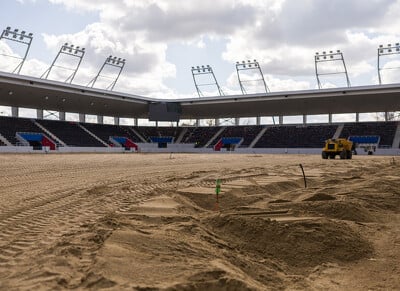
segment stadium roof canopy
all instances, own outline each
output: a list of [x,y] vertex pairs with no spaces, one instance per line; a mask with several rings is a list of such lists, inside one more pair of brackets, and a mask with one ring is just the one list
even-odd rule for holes
[[358,87],[308,90],[241,95],[179,99],[164,99],[150,98],[129,94],[87,87],[31,77],[5,73],[0,73],[0,105],[31,108],[57,111],[132,118],[149,118],[149,105],[160,103],[179,103],[181,112],[180,119],[223,118],[290,115],[299,115],[376,112],[400,111],[400,84],[362,86]]

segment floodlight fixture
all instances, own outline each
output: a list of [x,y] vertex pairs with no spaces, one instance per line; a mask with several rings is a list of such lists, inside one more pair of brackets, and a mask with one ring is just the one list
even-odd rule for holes
[[[202,65],[200,66],[192,67],[191,71],[195,87],[199,97],[204,97],[204,95],[202,91],[201,92],[201,87],[209,86],[214,86],[216,87],[218,91],[220,96],[224,96],[224,94],[220,86],[219,85],[212,68],[210,65]],[[199,82],[200,75],[209,75],[211,79],[211,83],[203,83]]]
[[383,68],[381,65],[381,58],[384,57],[392,55],[396,55],[400,54],[400,43],[397,43],[393,44],[387,44],[387,46],[382,45],[382,44],[378,46],[377,63],[377,68],[378,74],[379,84],[382,84],[382,80],[381,71],[383,70],[387,70],[400,69],[400,67],[395,67]]
[[[53,68],[55,67],[70,71],[72,71],[72,72],[64,82],[68,83],[72,83],[73,80],[79,68],[83,58],[85,54],[85,48],[80,48],[80,46],[76,46],[76,47],[72,44],[69,45],[66,41],[61,47],[58,53],[52,63],[50,67],[42,74],[41,78],[48,79],[50,73]],[[67,68],[56,64],[58,59],[61,55],[65,55],[71,58],[72,57],[79,59],[75,67]]]
[[[109,55],[104,62],[96,76],[87,84],[87,87],[91,87],[93,88],[95,84],[99,77],[103,77],[112,79],[113,80],[106,88],[106,90],[113,90],[117,82],[126,63],[126,60],[121,58],[117,58],[116,56]],[[109,66],[118,68],[118,72],[116,76],[115,77],[111,77],[102,75],[101,74],[103,70],[106,66]]]
[[[325,75],[344,74],[346,79],[347,87],[351,87],[350,81],[348,75],[347,68],[343,57],[343,53],[339,50],[335,51],[331,50],[327,53],[326,51],[322,51],[322,57],[320,52],[316,52],[314,58],[315,68],[315,72],[319,89],[322,89],[322,85],[320,80],[320,76]],[[325,62],[334,62],[338,63],[339,61],[343,67],[342,71],[338,71],[325,73],[320,73],[319,70],[319,64]]]
[[[266,83],[260,66],[256,59],[252,60],[254,61],[248,60],[247,61],[236,62],[236,69],[239,83],[242,93],[243,94],[247,94],[244,84],[247,82],[262,82],[263,85],[266,93],[270,92],[270,91]],[[247,80],[245,80],[240,76],[243,75],[243,71],[247,71],[248,70],[255,70],[259,76],[257,79]]]
[[3,56],[10,57],[20,59],[20,61],[16,67],[12,72],[13,73],[19,74],[22,68],[27,56],[33,39],[33,34],[31,33],[27,34],[24,30],[19,33],[19,29],[14,29],[14,31],[12,31],[10,26],[8,26],[2,33],[0,37],[0,40],[4,38],[4,39],[22,44],[22,45],[26,46],[26,48],[24,54],[22,58],[9,55],[5,55]]

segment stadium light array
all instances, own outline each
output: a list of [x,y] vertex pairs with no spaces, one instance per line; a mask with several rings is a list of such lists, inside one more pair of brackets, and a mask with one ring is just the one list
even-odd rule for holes
[[83,56],[85,52],[85,48],[78,46],[74,47],[74,46],[75,45],[66,43],[61,47],[61,51],[66,54],[79,55],[77,56],[81,55]]
[[250,69],[254,67],[255,68],[259,67],[259,65],[257,61],[257,60],[254,59],[252,62],[251,60],[243,61],[239,62],[239,61],[236,62],[236,66],[237,68],[246,69],[246,68]]
[[[47,79],[51,71],[54,67],[58,67],[63,69],[72,71],[72,74],[64,81],[67,82],[72,83],[72,82],[81,63],[85,53],[85,48],[80,48],[80,46],[76,46],[76,47],[72,44],[64,43],[66,44],[62,45],[58,53],[52,63],[50,67],[42,74],[41,78]],[[68,55],[66,56],[78,58],[80,59],[74,68],[69,68],[63,67],[56,65],[57,60],[61,54]]]
[[205,65],[207,66],[201,65],[203,66],[199,66],[193,67],[192,65],[192,73],[194,72],[198,74],[202,74],[202,73],[206,74],[211,73],[213,72],[211,67],[209,66],[211,65]]
[[[204,95],[200,89],[200,87],[207,86],[216,86],[220,95],[221,96],[225,95],[224,94],[218,83],[213,70],[211,66],[209,65],[203,65],[199,66],[193,66],[191,67],[191,71],[194,83],[195,86],[199,97],[205,96]],[[212,81],[213,79],[212,83],[199,83],[197,76],[202,75],[207,75],[205,74],[211,75]]]
[[118,58],[114,56],[110,55],[106,60],[106,64],[119,67],[123,67],[125,64],[126,60],[124,59]]
[[21,32],[17,29],[12,30],[10,26],[3,30],[3,31],[0,37],[0,40],[5,39],[22,44],[22,45],[26,45],[26,49],[23,57],[21,58],[9,55],[5,55],[5,56],[10,57],[17,58],[21,60],[17,67],[11,72],[19,74],[25,61],[29,51],[31,43],[33,39],[33,33],[26,33],[26,31],[22,30]]
[[400,54],[400,43],[397,43],[393,44],[388,44],[385,46],[381,44],[378,48],[377,66],[378,74],[379,84],[382,84],[382,80],[381,71],[384,70],[400,69],[400,67],[393,67],[385,68],[381,67],[381,58],[387,56],[398,54]]
[[108,78],[110,78],[109,76],[102,76],[101,73],[103,70],[105,66],[111,66],[116,67],[118,68],[118,72],[116,77],[114,78],[110,77],[113,79],[112,83],[105,89],[109,90],[113,90],[114,87],[117,82],[126,63],[126,59],[110,55],[109,55],[104,62],[97,75],[89,82],[87,86],[93,87],[100,76]]
[[[319,77],[323,75],[345,74],[347,85],[349,87],[351,86],[350,81],[348,75],[347,68],[344,60],[343,53],[339,50],[335,50],[337,51],[330,50],[329,52],[325,51],[315,53],[314,62],[315,60],[315,71],[318,85],[319,89],[322,89],[322,85]],[[338,71],[327,73],[320,73],[318,67],[319,64],[323,62],[335,62],[333,61],[339,62],[341,63],[343,67],[343,71]]]
[[[265,89],[265,93],[266,93],[270,92],[268,87],[266,83],[260,66],[256,59],[252,60],[254,61],[249,60],[245,61],[237,61],[236,64],[236,69],[239,83],[242,93],[242,94],[246,94],[244,83],[249,82],[262,82]],[[240,77],[240,73],[241,71],[245,71],[247,70],[256,70],[257,72],[260,76],[260,78],[256,79],[248,80],[244,80]]]

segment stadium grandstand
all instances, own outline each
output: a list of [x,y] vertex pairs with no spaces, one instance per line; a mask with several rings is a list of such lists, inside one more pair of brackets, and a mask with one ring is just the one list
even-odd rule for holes
[[[17,71],[12,73],[0,72],[0,106],[11,106],[11,116],[0,116],[0,152],[152,152],[217,152],[262,153],[319,153],[326,139],[331,138],[348,138],[359,144],[372,144],[377,154],[400,154],[400,124],[397,118],[392,119],[390,113],[400,111],[400,84],[385,84],[351,87],[345,65],[343,73],[346,77],[348,87],[323,89],[319,78],[318,65],[326,59],[344,61],[341,51],[316,53],[315,57],[316,75],[319,89],[310,90],[279,92],[271,92],[265,82],[258,61],[238,62],[236,66],[238,74],[242,69],[256,68],[262,77],[265,92],[247,94],[244,84],[240,83],[241,95],[224,96],[220,90],[220,96],[204,97],[196,80],[196,74],[208,73],[214,74],[210,66],[192,67],[192,72],[199,98],[173,99],[169,100],[152,98],[112,91],[125,64],[125,60],[109,56],[103,65],[118,65],[119,73],[107,89],[98,89],[93,86],[101,71],[87,87],[71,83],[79,66],[75,69],[72,76],[63,82],[46,79],[52,67],[40,78],[18,74],[26,58],[22,59]],[[382,112],[385,120],[372,122],[361,122],[359,118],[361,113]],[[333,114],[355,114],[355,122],[343,122],[333,121]],[[28,108],[35,109],[37,113],[36,118],[20,118],[18,108]],[[324,115],[328,117],[325,123],[308,123],[307,118],[314,115]],[[302,122],[298,124],[284,124],[284,118],[288,116],[302,116]],[[66,113],[79,113],[79,121],[66,121]],[[255,125],[240,125],[240,118],[254,118]],[[120,124],[120,118],[132,118],[135,124],[131,126]],[[97,115],[97,123],[86,123],[86,115]],[[139,118],[155,123],[155,127],[139,125]],[[104,115],[114,117],[114,124],[103,124]],[[274,124],[261,124],[264,117],[274,118]],[[44,112],[51,112],[58,120],[45,119]],[[85,50],[81,48],[75,54],[82,60]],[[193,125],[184,125],[183,120],[193,120]],[[2,36],[14,33],[7,28],[3,32]],[[18,37],[31,40],[32,36],[23,34]],[[202,120],[211,120],[209,127],[202,124]],[[60,49],[60,53],[71,47],[66,44]],[[234,122],[228,125],[224,124],[225,119]],[[159,126],[160,122],[169,124],[169,126]],[[219,86],[214,75],[215,85]],[[382,47],[377,51],[386,49]]]

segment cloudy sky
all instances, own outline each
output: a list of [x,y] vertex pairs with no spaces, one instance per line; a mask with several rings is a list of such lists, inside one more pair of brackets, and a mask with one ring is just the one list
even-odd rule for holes
[[[33,33],[34,37],[27,61],[20,74],[40,77],[52,62],[62,44],[67,43],[86,48],[84,59],[74,81],[77,85],[87,85],[96,74],[107,56],[111,55],[126,58],[126,66],[114,90],[158,98],[197,97],[191,73],[191,66],[210,64],[225,95],[241,93],[235,67],[237,61],[258,59],[268,86],[271,91],[310,89],[317,88],[314,65],[314,54],[318,52],[340,49],[343,53],[352,86],[377,84],[377,49],[380,44],[393,44],[399,41],[400,0],[202,0],[38,0],[1,0],[0,5],[0,30],[8,26]],[[65,68],[75,67],[74,58],[60,58],[60,66],[49,75],[49,79],[65,80],[71,72]],[[343,86],[345,78],[343,74],[322,76],[323,87]],[[10,42],[0,41],[0,54],[16,55],[21,54],[21,48]],[[0,70],[11,72],[17,59],[0,56]],[[100,88],[106,87],[117,71],[111,69],[104,71],[104,77],[95,85]],[[382,70],[384,83],[397,82],[398,72],[394,70]],[[396,55],[382,59],[382,67],[388,68],[400,66]],[[248,82],[247,92],[256,92],[262,89],[257,82]],[[324,68],[329,72],[342,72],[339,62]],[[241,76],[250,80],[258,78],[257,71],[252,70]],[[206,96],[216,94],[214,86],[206,86],[202,88]],[[203,79],[198,79],[199,83],[208,83]]]

